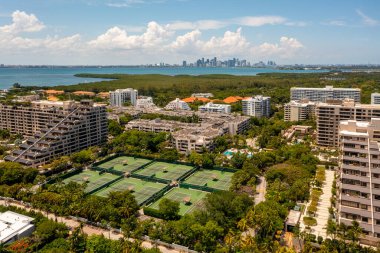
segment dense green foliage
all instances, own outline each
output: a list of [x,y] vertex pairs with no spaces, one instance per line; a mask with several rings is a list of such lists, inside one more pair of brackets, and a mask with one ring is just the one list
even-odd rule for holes
[[[214,94],[216,98],[224,98],[231,95],[237,95],[242,97],[260,94],[271,96],[274,103],[283,103],[288,101],[290,88],[294,86],[313,87],[322,87],[328,85],[332,85],[336,87],[358,87],[362,89],[362,97],[363,102],[370,102],[370,92],[377,91],[380,87],[379,81],[380,77],[380,73],[345,73],[343,72],[337,75],[326,73],[271,73],[261,74],[254,76],[211,75],[190,76],[186,75],[171,76],[159,75],[136,75],[114,74],[83,74],[77,75],[83,77],[114,78],[116,80],[65,86],[58,86],[53,88],[66,90],[67,91],[84,90],[96,92],[113,90],[121,88],[137,88],[140,95],[154,96],[154,102],[159,105],[165,105],[170,101],[177,97],[181,98],[186,97],[195,92],[210,92]],[[343,80],[336,81],[321,79],[329,76],[346,78]]]

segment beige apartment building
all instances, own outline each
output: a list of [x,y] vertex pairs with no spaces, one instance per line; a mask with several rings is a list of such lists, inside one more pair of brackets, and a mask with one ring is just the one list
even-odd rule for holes
[[307,120],[315,117],[315,111],[316,103],[308,100],[302,100],[300,101],[291,101],[288,103],[284,105],[284,120],[287,121],[300,121]]
[[327,103],[318,103],[316,106],[316,110],[315,112],[317,124],[317,144],[321,146],[330,147],[338,147],[339,143],[338,132],[339,134],[339,127],[340,121],[346,120],[369,121],[373,118],[380,118],[380,105],[362,104],[354,102],[354,100],[350,99],[346,99],[342,101],[336,100],[327,101]]
[[342,121],[339,128],[339,148],[341,153],[339,161],[340,169],[340,175],[338,187],[339,193],[339,202],[337,203],[338,217],[338,221],[350,226],[353,220],[358,221],[364,233],[369,236],[367,239],[380,238],[380,141],[380,118],[373,118],[368,122],[354,120]]
[[229,134],[233,135],[242,133],[249,128],[249,117],[227,114],[199,113],[203,117],[200,117],[200,123],[186,123],[182,122],[157,119],[152,120],[138,119],[130,121],[126,126],[126,130],[135,129],[140,131],[155,132],[166,132],[171,133],[171,143],[179,152],[188,153],[192,151],[201,152],[205,150],[213,150],[214,146],[214,140],[215,138],[224,134]]
[[3,158],[8,161],[16,161],[28,166],[32,166],[36,167],[47,163],[56,157],[70,154],[88,147],[101,144],[107,141],[107,123],[106,106],[96,105],[91,101],[87,100],[79,102],[68,101],[62,102],[38,101],[34,101],[28,104],[10,105],[0,104],[0,128],[9,130],[13,133],[19,133],[29,138],[21,145],[19,150],[15,150],[12,154]]

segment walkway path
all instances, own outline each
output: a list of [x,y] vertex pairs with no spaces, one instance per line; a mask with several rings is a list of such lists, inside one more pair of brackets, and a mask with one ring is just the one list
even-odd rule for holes
[[[331,205],[330,198],[331,200],[332,194],[331,190],[335,175],[335,172],[331,170],[325,170],[326,179],[324,184],[322,188],[323,194],[322,194],[318,203],[317,210],[315,218],[317,220],[317,224],[316,226],[312,226],[311,233],[317,236],[321,236],[325,239],[327,238],[326,229],[328,220],[330,215],[329,213],[329,209]],[[301,231],[305,230],[305,226],[303,222],[303,217],[305,216],[306,212],[301,216],[301,220],[300,225]],[[311,203],[309,202],[307,206],[308,206]],[[307,210],[307,207],[304,209]]]
[[259,178],[259,183],[256,187],[255,203],[255,205],[259,204],[261,202],[265,201],[266,189],[267,183],[265,179],[266,178],[262,176],[260,177]]
[[[65,217],[56,216],[50,213],[48,215],[46,212],[36,209],[28,207],[19,203],[11,202],[3,200],[0,200],[0,205],[9,206],[9,205],[21,208],[27,211],[33,211],[38,212],[42,214],[46,217],[52,220],[56,220],[63,223],[67,226],[71,228],[77,228],[80,224],[79,222]],[[83,232],[88,235],[99,235],[103,234],[107,238],[114,240],[118,240],[124,236],[120,233],[116,233],[109,230],[85,224],[83,226]],[[158,246],[161,252],[166,253],[180,253],[180,251],[162,246]],[[155,246],[151,242],[147,241],[142,241],[142,247],[147,248],[152,248]]]

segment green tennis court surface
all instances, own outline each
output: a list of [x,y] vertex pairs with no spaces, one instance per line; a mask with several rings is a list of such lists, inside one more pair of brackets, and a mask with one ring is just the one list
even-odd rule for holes
[[176,180],[186,173],[193,169],[193,167],[185,165],[178,164],[174,164],[162,162],[155,162],[142,169],[135,172],[135,174],[153,178],[158,178],[167,180],[172,181],[172,180]]
[[151,162],[151,160],[126,156],[120,156],[106,162],[97,165],[98,168],[105,169],[112,169],[117,171],[126,172],[130,172],[141,167],[142,166],[150,162]]
[[95,171],[87,170],[72,176],[68,178],[63,181],[64,183],[68,183],[73,181],[78,183],[81,184],[85,182],[87,182],[87,186],[85,190],[87,192],[89,192],[96,189],[113,180],[117,178],[118,176],[108,173],[104,173],[100,175],[98,171]]
[[146,200],[156,193],[163,189],[166,185],[164,184],[145,181],[139,179],[133,178],[123,178],[122,180],[118,181],[103,189],[93,194],[103,197],[107,197],[110,192],[115,191],[123,191],[128,190],[132,191],[135,198],[139,205]]
[[201,170],[196,172],[189,177],[184,181],[182,182],[189,184],[200,186],[205,186],[219,190],[229,190],[231,179],[234,173],[225,171],[213,170]]
[[192,189],[178,188],[173,188],[173,189],[166,193],[166,194],[156,201],[151,205],[148,207],[159,210],[159,204],[162,199],[165,198],[172,200],[177,201],[180,203],[180,210],[179,214],[184,215],[193,212],[193,211],[202,207],[202,203],[204,198],[205,198],[208,193],[206,192]]

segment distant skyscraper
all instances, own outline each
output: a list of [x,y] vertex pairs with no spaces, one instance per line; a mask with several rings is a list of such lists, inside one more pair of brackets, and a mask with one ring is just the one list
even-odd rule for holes
[[183,61],[182,65],[183,67],[187,67],[187,62],[185,61]]

